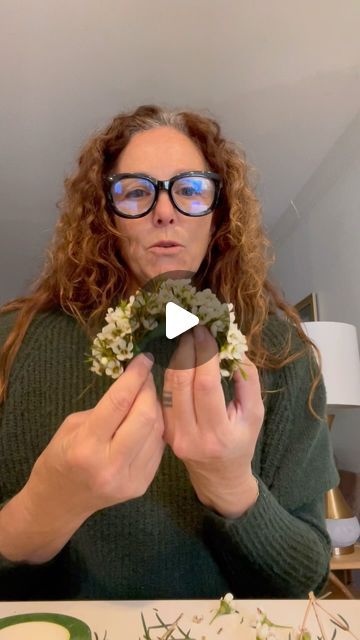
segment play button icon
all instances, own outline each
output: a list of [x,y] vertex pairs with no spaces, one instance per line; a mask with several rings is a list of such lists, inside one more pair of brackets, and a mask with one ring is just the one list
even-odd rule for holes
[[168,302],[166,305],[166,336],[168,339],[172,339],[176,337],[197,325],[199,322],[199,318],[195,315],[172,302]]

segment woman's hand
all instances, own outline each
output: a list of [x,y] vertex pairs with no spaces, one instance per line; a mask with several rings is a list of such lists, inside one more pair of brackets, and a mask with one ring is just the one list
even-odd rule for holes
[[234,374],[235,399],[226,407],[221,381],[219,354],[213,357],[215,340],[205,326],[196,326],[193,332],[186,332],[182,337],[165,373],[163,411],[165,427],[165,438],[178,458],[184,462],[199,500],[208,507],[227,517],[238,517],[254,503],[258,494],[258,487],[250,469],[256,443],[264,417],[264,411],[257,368],[244,356],[244,366],[249,379],[244,380],[239,371]]
[[34,562],[44,562],[57,553],[85,520],[96,511],[143,495],[152,481],[160,463],[165,445],[163,439],[164,424],[160,404],[157,399],[150,361],[146,356],[138,355],[129,365],[120,378],[116,380],[93,409],[68,415],[48,445],[36,461],[28,481],[19,494],[5,506],[1,513],[0,524],[0,552],[10,559]]
[[66,418],[36,463],[34,469],[34,477],[30,482],[37,485],[42,482],[52,489],[52,493],[66,505],[67,511],[87,516],[100,509],[143,495],[152,481],[161,459],[164,447],[163,436],[164,425],[152,375],[150,359],[142,354],[133,360],[119,379],[115,381],[93,409],[72,414]]

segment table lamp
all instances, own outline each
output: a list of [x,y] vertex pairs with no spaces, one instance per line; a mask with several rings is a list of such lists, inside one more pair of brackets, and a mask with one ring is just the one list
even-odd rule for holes
[[[302,323],[303,330],[318,348],[321,354],[322,362],[322,369],[327,399],[327,417],[329,429],[331,429],[334,418],[334,412],[338,409],[360,407],[360,362],[356,327],[349,324],[337,322],[316,321]],[[332,542],[334,556],[354,552],[354,545],[360,534],[360,528],[358,519],[352,512],[337,486],[326,493],[326,526]]]

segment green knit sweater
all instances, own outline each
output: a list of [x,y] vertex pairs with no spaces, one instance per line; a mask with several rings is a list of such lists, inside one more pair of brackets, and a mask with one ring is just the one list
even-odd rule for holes
[[[0,599],[138,599],[217,598],[230,590],[238,598],[305,598],[310,590],[319,593],[326,584],[331,546],[324,523],[324,493],[338,483],[326,422],[314,419],[306,405],[311,381],[308,357],[304,356],[274,372],[267,372],[264,382],[265,388],[280,391],[265,395],[265,416],[252,463],[254,475],[259,479],[260,494],[254,506],[237,519],[227,519],[206,508],[198,501],[183,465],[167,447],[155,478],[144,496],[97,512],[86,521],[54,559],[41,565],[14,564],[0,557]],[[84,356],[90,349],[90,342],[76,320],[58,310],[40,314],[31,323],[12,369],[7,400],[0,410],[0,504],[14,496],[25,484],[35,461],[68,414],[93,407],[113,381],[90,372]],[[271,315],[264,328],[264,335],[270,349],[276,353],[287,338],[290,324]],[[4,342],[16,316],[12,312],[0,317],[0,345]],[[321,383],[315,396],[315,409],[322,415],[325,405],[325,388]],[[162,371],[155,363],[153,371],[158,392],[162,383]],[[232,383],[222,381],[227,402],[232,396]],[[298,351],[301,344],[293,329],[293,348]]]

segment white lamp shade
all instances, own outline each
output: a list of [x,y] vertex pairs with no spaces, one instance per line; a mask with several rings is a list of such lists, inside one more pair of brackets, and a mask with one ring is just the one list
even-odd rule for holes
[[321,353],[322,363],[322,371],[326,390],[328,406],[355,407],[360,406],[360,361],[356,327],[345,323],[318,321],[302,323],[303,330],[316,345]]

